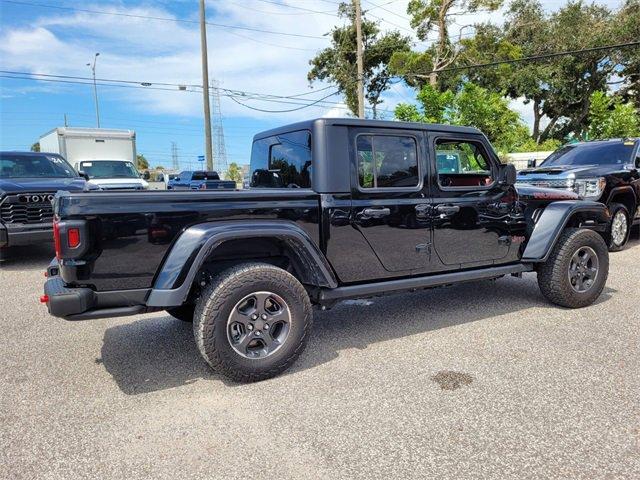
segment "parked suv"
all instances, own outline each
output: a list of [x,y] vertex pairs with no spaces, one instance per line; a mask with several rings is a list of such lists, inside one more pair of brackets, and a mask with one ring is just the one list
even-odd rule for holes
[[609,208],[612,218],[607,234],[607,241],[610,252],[623,249],[629,238],[632,226],[640,224],[640,141],[636,139],[613,139],[611,140],[584,142],[563,146],[548,157],[537,167],[520,171],[517,180],[518,184],[563,189],[577,192],[582,198],[603,203]]
[[53,212],[52,201],[57,190],[80,191],[85,189],[86,181],[60,155],[47,153],[21,152],[0,152],[0,260],[6,257],[8,246],[27,245],[52,241],[52,224]]
[[575,192],[526,186],[515,189],[516,171],[512,165],[502,165],[486,137],[474,128],[354,119],[317,119],[264,132],[254,137],[251,159],[251,184],[248,190],[228,191],[58,194],[55,201],[57,258],[49,265],[43,300],[52,315],[75,321],[165,310],[178,319],[191,322],[199,352],[212,368],[238,381],[262,380],[282,372],[300,355],[312,331],[312,307],[329,308],[338,301],[535,272],[543,295],[557,305],[573,308],[589,305],[600,296],[608,275],[608,250],[603,238],[610,214],[603,204],[580,200]]

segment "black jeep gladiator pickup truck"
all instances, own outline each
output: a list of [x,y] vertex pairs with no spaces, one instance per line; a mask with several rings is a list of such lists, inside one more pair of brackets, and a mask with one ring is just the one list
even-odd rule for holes
[[603,203],[608,207],[611,214],[611,220],[606,237],[610,251],[618,251],[623,249],[629,238],[633,225],[640,225],[640,139],[611,139],[609,140],[582,142],[563,146],[548,157],[537,167],[524,170],[518,173],[517,184],[522,184],[571,190],[579,194],[582,198]]
[[[536,271],[543,296],[557,305],[574,308],[590,305],[601,293],[608,275],[608,249],[603,237],[610,219],[608,209],[601,203],[580,200],[574,192],[526,187],[516,190],[514,166],[501,164],[486,137],[474,128],[354,119],[317,119],[256,134],[251,157],[251,189],[244,191],[219,191],[119,193],[59,193],[54,200],[56,257],[50,264],[43,299],[52,315],[73,321],[165,310],[180,320],[192,321],[197,347],[210,366],[236,381],[255,381],[275,376],[292,364],[304,348],[311,331],[313,306],[326,309],[340,300],[373,296]],[[450,171],[453,158],[461,167]]]

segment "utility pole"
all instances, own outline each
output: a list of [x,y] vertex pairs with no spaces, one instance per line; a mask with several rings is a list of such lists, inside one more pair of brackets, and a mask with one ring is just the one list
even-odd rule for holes
[[363,77],[363,56],[362,33],[362,24],[360,0],[353,0],[353,4],[355,9],[356,37],[357,47],[357,87],[358,109],[358,118],[365,118],[364,113],[364,100]]
[[93,63],[87,63],[86,65],[90,67],[92,71],[94,91],[94,96],[96,115],[96,122],[97,128],[100,128],[99,108],[97,91],[96,78],[96,66],[97,58],[101,53],[95,53]]
[[206,30],[205,13],[205,0],[199,0],[200,20],[201,45],[202,65],[203,94],[204,112],[205,142],[205,150],[207,170],[213,170],[212,136],[211,127],[209,88],[208,61]]

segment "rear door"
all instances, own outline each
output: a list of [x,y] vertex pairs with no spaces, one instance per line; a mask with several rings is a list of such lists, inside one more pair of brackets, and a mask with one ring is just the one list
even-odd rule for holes
[[440,268],[453,269],[485,265],[506,261],[510,246],[509,214],[513,208],[516,198],[513,192],[500,186],[498,182],[499,161],[486,139],[481,135],[432,132],[428,133],[430,154],[436,173],[431,178],[431,190],[433,194],[433,244],[437,255],[433,262],[441,262]]
[[355,128],[350,131],[352,170],[351,180],[352,188],[352,206],[351,223],[364,237],[386,271],[402,275],[423,272],[430,268],[430,224],[427,176],[427,166],[423,132],[418,130],[362,128]]

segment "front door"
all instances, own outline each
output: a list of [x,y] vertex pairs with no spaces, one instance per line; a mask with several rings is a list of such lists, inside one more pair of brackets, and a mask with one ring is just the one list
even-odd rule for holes
[[427,168],[424,144],[424,134],[420,131],[399,129],[393,131],[370,128],[351,129],[352,161],[352,202],[351,223],[362,235],[373,251],[384,270],[402,275],[424,272],[429,269],[431,249],[430,241],[431,233],[427,178]]
[[507,261],[511,240],[509,229],[509,214],[516,199],[511,191],[498,184],[499,161],[482,135],[465,135],[433,132],[428,134],[431,162],[437,172],[431,179],[433,206],[433,242],[436,254],[435,262],[439,262],[442,269],[454,269],[492,264]]

